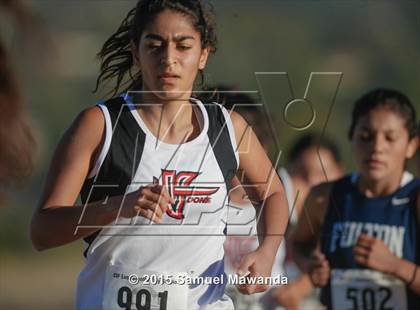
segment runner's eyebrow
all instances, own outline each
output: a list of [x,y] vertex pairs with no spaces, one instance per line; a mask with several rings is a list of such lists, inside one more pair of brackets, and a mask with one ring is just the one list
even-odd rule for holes
[[[375,130],[368,126],[364,125],[363,125],[361,126],[360,126],[359,130],[373,132],[378,132],[378,130]],[[387,129],[383,131],[386,135],[387,134],[393,133],[398,131],[398,129],[392,128],[391,129]]]
[[196,39],[192,36],[185,35],[181,35],[179,36],[175,36],[174,39],[175,41],[179,42],[187,40],[194,40]]
[[[174,41],[179,42],[187,40],[194,40],[196,39],[192,36],[186,35],[177,35],[175,36],[174,37]],[[163,37],[157,34],[150,33],[145,36],[145,39],[161,41],[166,41]]]

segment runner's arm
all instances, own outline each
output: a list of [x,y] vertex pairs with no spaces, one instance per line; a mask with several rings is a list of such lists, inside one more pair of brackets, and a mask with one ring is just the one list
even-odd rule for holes
[[290,241],[293,259],[302,270],[307,271],[307,265],[311,255],[316,249],[318,246],[322,227],[328,203],[330,193],[331,183],[324,183],[312,188],[305,201],[303,209],[296,226],[292,230],[290,236]]
[[[393,270],[392,274],[402,280],[407,284],[410,289],[418,295],[420,295],[420,266],[408,261],[401,258],[398,258]],[[416,210],[417,220],[417,231],[420,232],[420,189],[417,194]]]
[[[103,139],[104,131],[104,119],[102,113],[98,107],[92,107],[80,113],[71,126],[63,136],[55,152],[41,197],[32,217],[30,235],[34,246],[38,251],[69,243],[95,232],[99,228],[80,229],[75,233],[77,225],[83,210],[83,205],[74,205],[93,161]],[[107,205],[100,202],[88,204],[84,213],[82,222],[99,225],[105,225],[115,219],[119,205],[117,199],[109,199]]]
[[288,221],[288,207],[283,186],[265,151],[261,145],[252,129],[242,117],[237,112],[232,112],[231,115],[235,130],[235,135],[238,146],[240,168],[244,173],[244,183],[251,186],[244,186],[250,200],[262,204],[263,209],[259,221],[263,228],[263,239],[259,246],[258,250],[266,253],[270,258],[274,259],[280,243],[283,239]]

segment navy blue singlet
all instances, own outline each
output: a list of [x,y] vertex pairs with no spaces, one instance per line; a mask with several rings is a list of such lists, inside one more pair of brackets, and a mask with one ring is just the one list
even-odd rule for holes
[[[382,240],[395,255],[419,265],[420,261],[420,243],[419,226],[417,220],[416,200],[420,185],[420,179],[415,179],[410,174],[405,173],[399,189],[390,195],[374,198],[367,198],[357,189],[356,184],[357,175],[349,175],[333,183],[329,204],[325,217],[321,239],[321,248],[329,263],[333,275],[335,270],[354,274],[374,273],[354,261],[353,247],[362,232]],[[330,309],[336,308],[357,309],[404,309],[399,306],[406,303],[408,309],[420,309],[420,297],[416,295],[401,282],[398,289],[392,289],[381,287],[380,280],[376,280],[379,284],[369,287],[369,278],[359,279],[350,283],[341,273],[339,279],[331,277],[329,282],[321,291],[321,302]],[[374,278],[380,273],[368,276]],[[401,296],[392,296],[397,294]],[[404,302],[400,303],[403,298]]]

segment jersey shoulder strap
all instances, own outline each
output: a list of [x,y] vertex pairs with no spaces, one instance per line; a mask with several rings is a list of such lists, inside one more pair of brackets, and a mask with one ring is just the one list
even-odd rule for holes
[[[97,104],[103,113],[105,120],[105,137],[99,157],[95,166],[95,171],[85,180],[80,193],[81,200],[83,204],[105,200],[109,197],[123,195],[131,183],[142,156],[145,142],[145,134],[138,125],[132,114],[131,108],[126,102],[124,97],[120,96]],[[90,246],[101,230],[99,230],[84,239],[88,245],[84,252],[84,256],[86,256]]]
[[235,134],[233,124],[228,111],[218,103],[213,102],[211,103],[203,103],[208,115],[209,125],[207,134],[212,148],[219,166],[222,172],[228,192],[231,188],[231,179],[234,177],[239,166],[239,157],[237,149]]
[[85,181],[81,191],[81,198],[83,203],[104,200],[108,196],[112,196],[124,194],[126,187],[130,184],[136,169],[140,161],[144,146],[145,138],[145,134],[138,125],[132,114],[131,107],[125,101],[123,95],[97,104],[101,109],[105,117],[105,140],[109,143],[102,145],[101,151],[102,159],[97,168],[97,172]]

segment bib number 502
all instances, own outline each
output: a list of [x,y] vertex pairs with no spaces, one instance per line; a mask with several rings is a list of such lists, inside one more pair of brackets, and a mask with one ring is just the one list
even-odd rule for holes
[[[152,294],[146,289],[140,289],[135,295],[135,303],[136,309],[141,310],[150,310],[151,308]],[[131,310],[131,308],[133,301],[133,293],[131,289],[126,286],[122,286],[118,291],[117,298],[117,302],[120,307],[127,310]],[[160,310],[166,310],[167,308],[168,291],[158,292]]]
[[[347,288],[346,295],[347,300],[351,301],[354,306],[350,310],[357,309],[370,309],[374,310],[378,309],[383,310],[391,310],[392,308],[386,307],[386,302],[390,299],[391,295],[391,290],[387,287],[380,287],[376,290],[372,288],[365,288],[361,289],[357,288]],[[376,302],[379,302],[378,306],[377,307]]]

